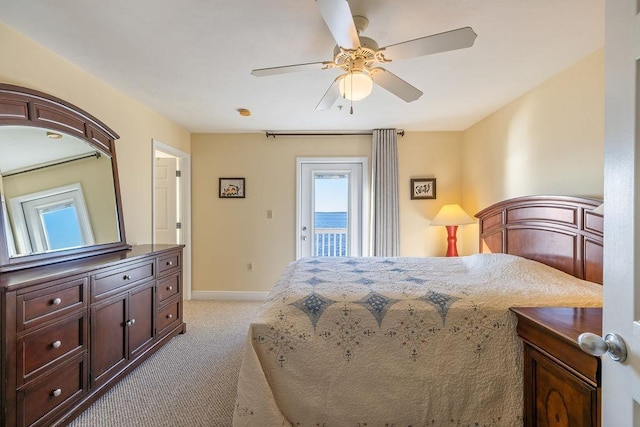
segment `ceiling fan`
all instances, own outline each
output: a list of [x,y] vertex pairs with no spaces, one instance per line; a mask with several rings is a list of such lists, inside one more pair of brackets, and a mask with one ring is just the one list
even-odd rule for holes
[[337,43],[335,48],[333,61],[316,62],[258,69],[254,69],[251,74],[258,77],[318,69],[340,68],[345,72],[337,77],[316,106],[316,110],[325,110],[331,108],[339,96],[355,102],[371,94],[373,82],[407,102],[411,102],[420,98],[423,92],[382,67],[375,67],[375,63],[387,63],[394,60],[414,57],[470,47],[474,44],[476,34],[471,27],[465,27],[395,44],[380,48],[375,40],[360,35],[366,28],[369,22],[367,18],[362,16],[353,16],[347,0],[316,0],[320,13]]

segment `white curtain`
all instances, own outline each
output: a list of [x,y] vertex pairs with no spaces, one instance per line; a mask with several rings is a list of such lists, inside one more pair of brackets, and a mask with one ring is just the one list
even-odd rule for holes
[[399,209],[398,186],[397,129],[378,129],[373,131],[372,152],[372,256],[399,256]]

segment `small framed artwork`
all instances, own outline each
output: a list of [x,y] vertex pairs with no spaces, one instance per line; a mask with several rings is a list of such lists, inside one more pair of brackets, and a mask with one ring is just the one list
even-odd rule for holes
[[219,198],[245,198],[245,178],[219,178]]
[[436,178],[416,178],[411,180],[411,199],[436,199]]

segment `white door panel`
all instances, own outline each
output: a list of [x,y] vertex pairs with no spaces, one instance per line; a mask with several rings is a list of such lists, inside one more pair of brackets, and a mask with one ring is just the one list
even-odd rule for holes
[[604,196],[605,204],[604,227],[604,283],[603,334],[614,333],[621,335],[627,345],[628,357],[624,363],[616,362],[606,355],[602,356],[603,427],[640,426],[640,379],[640,333],[634,333],[633,323],[640,318],[640,282],[634,280],[640,273],[636,258],[640,244],[637,221],[640,198],[637,191],[638,121],[640,95],[638,59],[640,55],[640,27],[637,14],[638,0],[608,0],[606,4],[605,65],[605,177]]
[[177,159],[172,157],[156,157],[155,186],[155,242],[161,244],[175,244],[179,242],[176,226],[178,219],[177,188],[178,190],[176,173],[177,169]]

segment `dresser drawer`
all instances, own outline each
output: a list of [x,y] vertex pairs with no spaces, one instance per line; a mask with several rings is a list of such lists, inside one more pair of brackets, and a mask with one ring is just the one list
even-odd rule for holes
[[182,302],[181,300],[177,300],[174,302],[172,302],[163,307],[158,310],[157,325],[157,335],[162,335],[166,332],[172,327],[174,323],[180,323],[180,310]]
[[158,302],[160,303],[173,296],[180,292],[181,280],[181,274],[179,271],[178,273],[171,275],[159,280],[157,284],[157,290]]
[[131,265],[123,268],[102,272],[93,276],[92,287],[92,301],[109,296],[123,288],[136,282],[147,279],[152,279],[154,276],[154,264],[152,260],[147,262]]
[[158,275],[168,271],[182,267],[181,266],[181,252],[176,252],[171,254],[163,256],[158,258]]
[[17,350],[18,354],[17,361],[17,380],[19,385],[40,374],[54,362],[82,352],[86,349],[87,325],[87,315],[86,311],[69,317],[38,330],[18,337],[17,342]]
[[44,425],[51,421],[48,416],[68,407],[80,399],[87,390],[87,359],[85,353],[60,367],[36,382],[18,391],[17,398],[18,408],[17,412],[18,426]]
[[54,282],[53,286],[49,286],[40,290],[26,293],[17,296],[17,330],[20,331],[40,324],[72,312],[87,306],[86,296],[87,286],[87,277],[82,277],[77,279]]

